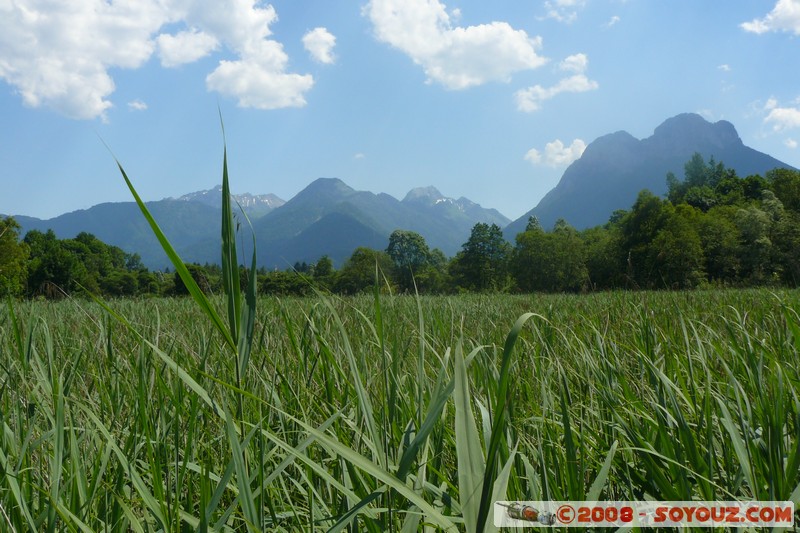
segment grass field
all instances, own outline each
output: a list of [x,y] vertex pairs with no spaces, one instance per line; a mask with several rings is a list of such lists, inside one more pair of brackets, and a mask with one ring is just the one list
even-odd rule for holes
[[726,291],[609,293],[571,296],[335,297],[259,301],[248,357],[233,356],[223,337],[191,299],[117,300],[107,305],[115,314],[91,301],[9,303],[0,314],[0,531],[237,531],[337,529],[416,531],[423,528],[491,531],[490,503],[495,499],[725,500],[747,498],[800,501],[800,291]]

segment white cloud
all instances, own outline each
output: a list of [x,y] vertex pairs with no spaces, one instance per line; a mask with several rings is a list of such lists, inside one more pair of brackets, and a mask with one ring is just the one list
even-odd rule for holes
[[319,27],[310,31],[303,36],[302,41],[305,48],[316,61],[326,64],[333,64],[335,61],[335,57],[333,54],[333,49],[337,38],[324,27]]
[[778,104],[776,99],[772,98],[769,98],[765,104],[764,106],[764,110],[771,110],[776,108]]
[[275,59],[267,54],[266,61],[251,60],[221,61],[216,70],[207,76],[206,83],[208,88],[221,94],[237,98],[239,106],[266,110],[290,107],[303,107],[306,103],[304,95],[313,85],[313,78],[309,75],[288,74],[276,69]]
[[127,104],[129,109],[133,111],[143,111],[148,109],[148,107],[146,103],[138,99],[132,101]]
[[542,18],[549,19],[553,19],[557,21],[569,24],[577,20],[578,10],[585,6],[585,0],[548,0],[543,3],[547,14]]
[[366,158],[366,155],[363,153],[359,152],[359,153],[354,154],[353,159],[358,160],[362,160]]
[[288,58],[281,43],[268,38],[271,34],[270,25],[277,21],[277,13],[270,4],[260,8],[260,2],[253,0],[227,0],[223,2],[211,0],[194,0],[193,8],[187,15],[188,20],[217,37],[240,57],[236,61],[222,60],[214,71],[206,77],[206,87],[223,95],[237,98],[240,107],[251,107],[259,109],[273,109],[304,106],[306,102],[304,95],[314,84],[312,75],[303,75],[287,72]]
[[788,31],[800,36],[800,0],[778,0],[772,11],[763,18],[743,23],[740,26],[746,31],[758,34],[762,34],[771,31]]
[[722,64],[717,67],[717,68],[722,71],[725,72],[729,72],[731,71],[731,67],[727,64]]
[[518,110],[526,112],[534,112],[541,108],[541,103],[563,92],[579,93],[594,90],[599,87],[598,83],[590,79],[583,73],[588,65],[588,57],[584,54],[576,54],[568,57],[558,65],[561,70],[574,73],[573,75],[562,79],[555,85],[548,88],[538,85],[519,90],[514,95]]
[[800,109],[793,107],[776,107],[771,109],[764,120],[765,123],[772,125],[774,131],[782,131],[796,128],[800,128]]
[[764,124],[771,125],[774,132],[780,132],[796,128],[800,128],[800,98],[796,99],[788,105],[782,105],[774,98],[769,98],[763,106],[754,103],[754,107],[758,113],[765,115],[763,119]]
[[159,35],[156,39],[162,66],[167,67],[175,67],[184,64],[193,62],[204,57],[219,47],[219,42],[214,36],[196,29],[182,31],[174,35],[166,34]]
[[564,71],[576,73],[584,73],[588,65],[588,57],[582,53],[573,55],[569,56],[559,64],[559,69]]
[[542,159],[541,154],[537,149],[533,148],[528,151],[524,157],[524,159],[529,161],[533,164],[537,164],[541,163]]
[[0,77],[16,89],[25,104],[31,107],[49,107],[66,116],[78,119],[105,118],[105,114],[113,105],[110,97],[116,88],[110,73],[113,69],[137,69],[157,53],[163,65],[169,67],[195,61],[223,46],[237,58],[232,61],[221,61],[217,69],[207,77],[207,88],[236,97],[240,105],[267,108],[304,105],[304,92],[313,86],[313,77],[287,73],[288,57],[279,42],[271,39],[269,25],[278,19],[272,6],[261,7],[257,0],[148,0],[126,1],[89,0],[62,2],[35,0],[15,0],[14,2],[0,1]]
[[514,72],[537,68],[547,61],[536,53],[541,45],[541,38],[530,38],[525,31],[513,29],[507,22],[495,22],[467,27],[453,26],[444,4],[436,0],[371,0],[363,10],[373,24],[376,38],[406,53],[414,62],[422,67],[430,82],[437,82],[449,89],[463,89],[493,81],[508,81]]
[[116,88],[107,71],[111,68],[137,68],[147,61],[155,47],[150,37],[162,25],[166,15],[165,10],[156,1],[124,2],[110,4],[103,0],[76,2],[39,2],[29,1],[0,2],[0,77],[16,89],[26,105],[31,107],[48,106],[69,117],[80,119],[100,117],[113,105],[107,98]]
[[798,142],[792,138],[788,138],[784,140],[784,145],[791,149],[796,149],[798,146]]
[[620,17],[616,15],[613,15],[606,24],[606,28],[610,28],[620,22]]
[[586,143],[580,139],[575,139],[569,146],[565,146],[561,140],[557,139],[545,145],[544,154],[535,149],[529,150],[523,158],[535,165],[543,164],[553,167],[567,166],[576,160],[580,158],[586,148]]

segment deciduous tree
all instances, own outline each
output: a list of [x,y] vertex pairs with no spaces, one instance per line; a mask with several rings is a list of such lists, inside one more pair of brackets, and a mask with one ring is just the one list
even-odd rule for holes
[[378,283],[383,284],[384,280],[391,275],[393,264],[391,259],[386,252],[365,247],[359,247],[354,251],[349,259],[344,264],[337,277],[335,287],[336,291],[346,294],[354,294],[371,288],[375,285],[377,276]]
[[29,252],[27,244],[20,242],[19,237],[20,226],[12,217],[0,219],[0,298],[8,295],[17,296],[24,292],[27,273],[27,263]]
[[552,233],[546,233],[537,225],[530,225],[528,230],[517,235],[512,262],[512,269],[518,288],[526,292],[537,291],[559,292],[582,290],[588,281],[584,243],[576,231],[563,220],[558,220]]
[[395,230],[390,236],[387,252],[395,265],[396,277],[399,288],[404,291],[413,291],[414,284],[413,279],[415,274],[428,264],[430,257],[430,250],[424,238],[416,232],[405,230]]
[[462,250],[455,258],[451,269],[458,285],[472,290],[483,291],[500,289],[505,285],[508,272],[508,264],[511,248],[508,242],[504,239],[501,228],[497,224],[477,223],[472,229],[469,239],[462,246]]

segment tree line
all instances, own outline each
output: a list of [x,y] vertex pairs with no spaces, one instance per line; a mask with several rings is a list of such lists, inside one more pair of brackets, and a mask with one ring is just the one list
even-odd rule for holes
[[[394,230],[385,251],[358,247],[338,271],[326,255],[313,264],[299,263],[284,271],[258,271],[258,284],[261,294],[300,295],[312,293],[315,288],[349,295],[372,289],[377,282],[382,291],[432,293],[485,292],[578,292],[613,289],[686,289],[705,287],[781,285],[797,286],[800,281],[800,171],[776,169],[763,176],[755,175],[742,178],[723,164],[696,154],[686,163],[683,181],[671,173],[666,176],[668,191],[664,199],[644,189],[629,210],[616,210],[605,225],[579,231],[560,219],[548,231],[533,217],[511,244],[496,224],[477,223],[457,255],[449,259],[439,249],[430,249],[422,235],[408,230]],[[55,298],[85,290],[106,296],[179,295],[187,292],[176,273],[148,271],[137,256],[105,243],[85,232],[72,239],[58,239],[53,232],[30,231],[19,241],[19,225],[11,218],[0,220],[0,295]],[[191,264],[188,268],[203,290],[210,293],[222,291],[220,266]]]

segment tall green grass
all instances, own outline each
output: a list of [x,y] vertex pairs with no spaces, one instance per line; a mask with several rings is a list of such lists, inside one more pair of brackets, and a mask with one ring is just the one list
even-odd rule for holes
[[421,530],[492,531],[491,502],[500,499],[759,499],[800,501],[800,358],[800,292],[718,291],[683,293],[611,293],[576,296],[500,296],[418,297],[374,295],[342,299],[320,293],[304,299],[255,299],[255,253],[246,280],[240,280],[225,155],[221,247],[225,294],[207,297],[200,291],[119,166],[124,179],[190,292],[191,298],[7,303],[0,315],[0,531],[417,531]]
[[[380,298],[259,300],[250,361],[236,386],[237,358],[201,309],[191,300],[120,300],[105,304],[131,325],[119,323],[100,304],[74,301],[9,304],[0,316],[0,428],[0,528],[10,530],[156,531],[310,529],[416,530],[431,527],[477,530],[487,470],[509,499],[713,499],[746,498],[798,500],[800,406],[797,398],[800,327],[797,292],[731,291],[690,293],[615,293],[589,296]],[[498,392],[503,364],[504,324],[513,324],[526,308],[539,312],[521,328],[510,359],[505,407]],[[507,414],[493,469],[487,459],[501,409]],[[424,343],[423,376],[419,375],[419,343]],[[210,297],[211,305],[224,306],[224,297]]]

